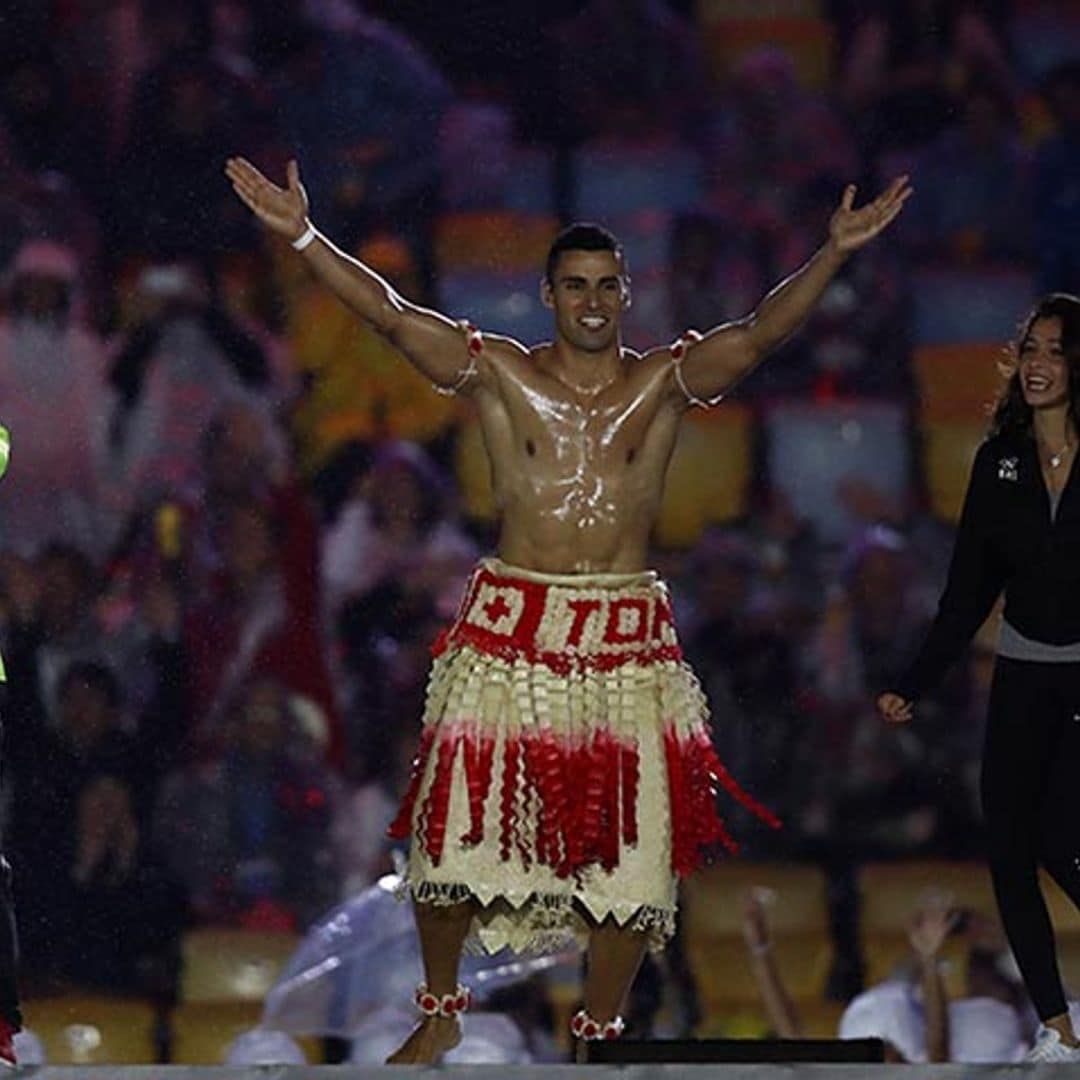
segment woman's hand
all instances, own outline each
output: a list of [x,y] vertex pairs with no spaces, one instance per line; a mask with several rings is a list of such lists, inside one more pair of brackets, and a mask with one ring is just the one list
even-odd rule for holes
[[895,724],[907,723],[913,718],[913,705],[897,694],[887,691],[879,696],[876,703],[879,711],[887,722]]

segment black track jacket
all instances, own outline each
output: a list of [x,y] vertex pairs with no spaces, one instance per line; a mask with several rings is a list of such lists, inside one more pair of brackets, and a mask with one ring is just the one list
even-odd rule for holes
[[1005,589],[1005,619],[1025,637],[1048,644],[1065,645],[1080,641],[1080,476],[1071,470],[1054,519],[1033,435],[998,434],[984,442],[975,457],[947,581],[935,619],[916,658],[894,689],[904,698],[914,702],[935,686],[948,667],[960,656]]

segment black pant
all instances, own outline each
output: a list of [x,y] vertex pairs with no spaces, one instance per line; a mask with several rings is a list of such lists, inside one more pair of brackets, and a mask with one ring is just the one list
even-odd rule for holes
[[990,869],[1004,927],[1035,1008],[1043,1021],[1067,1011],[1058,968],[1053,931],[1038,882],[1037,869],[1040,863],[1080,908],[1080,664],[1037,663],[997,658],[990,699],[981,784]]
[[[0,853],[0,1017],[17,1030],[22,1028],[22,1022],[17,985],[18,941],[17,937],[12,889],[12,870],[6,858]],[[4,684],[0,682],[0,703],[3,699]]]
[[[18,948],[12,889],[12,872],[8,861],[0,853],[0,1016],[16,1029],[21,1028],[22,1021],[19,1007],[16,977],[18,954]],[[0,706],[3,705],[6,686],[0,681]],[[0,738],[2,738],[2,725],[0,725]]]
[[19,1005],[16,977],[18,950],[12,891],[12,871],[7,859],[0,855],[0,1016],[16,1029],[22,1028],[22,1021]]

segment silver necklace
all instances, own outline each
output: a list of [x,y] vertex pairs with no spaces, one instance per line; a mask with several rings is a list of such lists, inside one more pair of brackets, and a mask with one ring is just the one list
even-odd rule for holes
[[1048,463],[1052,469],[1056,469],[1060,467],[1071,448],[1067,442],[1062,450],[1049,456]]

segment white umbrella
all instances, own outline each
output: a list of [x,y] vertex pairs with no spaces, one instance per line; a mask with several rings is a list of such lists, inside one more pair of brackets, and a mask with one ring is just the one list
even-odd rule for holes
[[[295,1035],[351,1038],[370,1014],[387,1006],[411,1010],[414,990],[422,978],[419,944],[410,905],[394,896],[402,881],[397,875],[389,875],[331,912],[310,930],[267,995],[261,1026]],[[577,954],[571,951],[523,958],[507,951],[490,956],[464,956],[460,976],[478,1001],[492,991],[563,963],[576,963]]]

